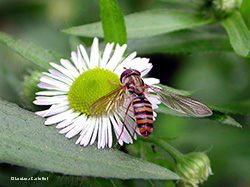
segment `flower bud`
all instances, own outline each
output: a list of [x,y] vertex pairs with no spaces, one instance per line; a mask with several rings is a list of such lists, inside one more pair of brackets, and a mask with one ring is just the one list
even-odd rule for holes
[[214,2],[213,0],[214,13],[216,17],[218,17],[222,18],[233,12],[234,10],[239,8],[242,2],[242,0],[215,0]]
[[185,179],[182,181],[180,181],[180,185],[182,184],[185,186],[194,186],[194,187],[198,186],[198,184],[203,182],[203,181],[207,180],[208,176],[212,174],[212,171],[210,165],[210,161],[207,155],[201,152],[192,152],[194,153],[190,153],[177,158],[176,172],[182,177]]

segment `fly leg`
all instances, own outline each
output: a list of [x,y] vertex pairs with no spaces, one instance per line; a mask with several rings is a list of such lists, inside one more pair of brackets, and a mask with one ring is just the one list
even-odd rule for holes
[[137,123],[136,123],[133,133],[132,137],[135,139],[134,135],[135,136],[136,129],[137,127]]
[[121,84],[116,82],[110,81],[112,80],[106,80],[113,84],[121,86]]
[[123,123],[121,132],[119,136],[120,137],[118,137],[116,142],[112,148],[112,150],[114,150],[123,133],[125,125],[126,117],[128,113],[130,107],[132,103],[132,101],[131,101],[128,106],[125,114]]

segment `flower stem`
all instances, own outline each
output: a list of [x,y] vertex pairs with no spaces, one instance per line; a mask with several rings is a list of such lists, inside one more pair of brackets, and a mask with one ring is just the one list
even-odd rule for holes
[[148,137],[149,138],[143,139],[143,140],[153,143],[157,145],[169,153],[173,158],[176,162],[183,157],[183,154],[175,148],[169,144],[165,141],[160,138],[156,137],[152,135]]

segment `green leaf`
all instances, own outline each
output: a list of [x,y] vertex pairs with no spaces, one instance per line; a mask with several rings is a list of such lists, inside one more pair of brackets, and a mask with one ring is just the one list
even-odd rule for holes
[[14,51],[16,52],[26,59],[30,61],[41,68],[46,70],[50,68],[49,62],[56,62],[60,60],[61,56],[55,52],[40,47],[30,42],[25,41],[21,39],[19,39],[13,36],[11,36],[6,33],[0,32],[0,41],[2,42]]
[[[214,20],[208,19],[203,15],[196,13],[183,11],[171,10],[154,10],[152,11],[142,12],[129,15],[125,16],[125,20],[127,31],[128,38],[142,38],[147,37],[154,36],[183,29],[197,27],[209,24],[214,22]],[[101,22],[93,23],[61,30],[63,32],[69,34],[80,36],[95,37],[95,36],[100,37],[104,37],[103,32],[101,26]]]
[[99,150],[94,146],[83,147],[79,145],[75,145],[74,140],[69,140],[62,135],[59,134],[57,129],[53,126],[43,126],[44,119],[32,113],[6,101],[0,100],[0,118],[1,122],[0,129],[0,162],[3,162],[46,171],[60,173],[68,175],[91,176],[109,177],[127,179],[132,178],[153,179],[176,180],[180,179],[176,174],[165,168],[153,164],[135,157],[133,157],[117,150],[113,151],[109,149],[101,149]]
[[98,0],[100,8],[100,12],[102,23],[102,27],[104,32],[105,40],[106,43],[113,43],[111,42],[119,43],[120,45],[128,43],[127,42],[127,36],[125,23],[123,15],[118,4],[116,0]]
[[223,26],[226,30],[230,39],[230,42],[236,53],[241,56],[246,57],[250,57],[250,53],[249,55],[250,49],[250,33],[240,13],[241,12],[235,11],[221,22]]
[[77,46],[81,45],[79,44],[83,45],[83,43],[80,39],[79,37],[71,35],[68,39],[69,39],[69,44],[71,52],[72,51],[77,51]]
[[228,115],[224,113],[219,111],[215,111],[214,108],[215,107],[211,107],[210,105],[211,109],[213,109],[213,115],[208,117],[206,117],[206,118],[217,121],[224,124],[229,125],[230,125],[241,128],[243,127],[236,121],[231,117]]
[[243,100],[241,101],[237,101],[222,105],[217,106],[213,106],[213,109],[218,111],[223,112],[237,114],[250,115],[250,100]]
[[212,52],[233,51],[227,36],[220,34],[210,33],[206,33],[202,31],[187,30],[178,31],[166,34],[147,38],[141,38],[128,41],[129,48],[129,52],[135,51],[139,54],[157,53],[176,52],[192,53],[201,52]]
[[186,7],[189,7],[195,9],[200,9],[204,6],[205,6],[207,2],[206,1],[196,0],[158,0],[161,1],[174,4]]
[[240,9],[241,14],[249,30],[250,26],[250,13],[249,15],[250,5],[249,0],[242,0],[241,6]]

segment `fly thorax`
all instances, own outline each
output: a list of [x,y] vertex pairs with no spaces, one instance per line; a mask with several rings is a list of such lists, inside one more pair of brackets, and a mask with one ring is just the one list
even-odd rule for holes
[[135,93],[140,94],[145,92],[145,88],[143,87],[135,87],[134,90]]

